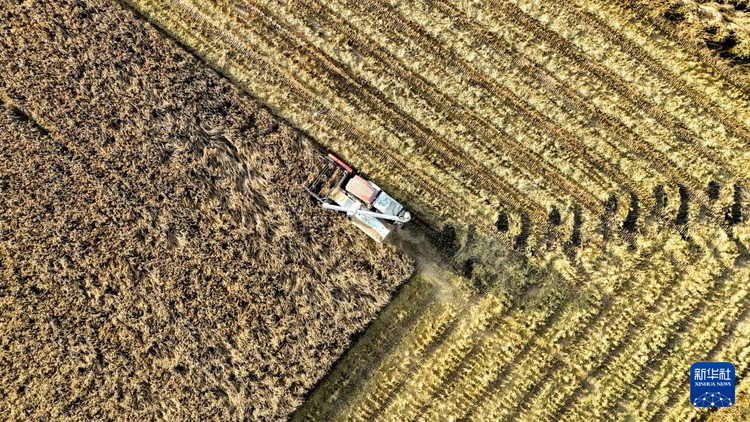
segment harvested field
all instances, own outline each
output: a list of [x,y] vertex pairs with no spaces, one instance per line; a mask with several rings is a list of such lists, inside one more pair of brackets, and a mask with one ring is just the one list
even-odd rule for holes
[[644,15],[648,21],[669,31],[678,31],[684,44],[690,45],[701,54],[712,54],[727,61],[726,65],[735,67],[746,80],[750,80],[750,3],[746,0],[711,1],[701,0],[660,0],[656,1],[636,0],[627,0],[627,4],[637,7],[640,13]]
[[[702,418],[710,413],[690,406],[685,373],[695,361],[724,360],[734,362],[740,383],[747,377],[750,347],[748,298],[750,149],[750,84],[740,68],[716,61],[636,2],[512,0],[482,1],[422,1],[128,0],[135,8],[286,119],[370,174],[435,226],[452,223],[460,237],[450,262],[459,275],[418,276],[402,292],[410,300],[397,298],[295,415],[295,419],[346,420],[584,420],[595,418],[678,420]],[[434,293],[452,285],[450,300]]]
[[389,245],[377,248],[346,221],[324,211],[308,199],[302,188],[317,160],[309,142],[120,4],[104,0],[38,2],[0,0],[0,205],[0,420],[173,419],[281,419],[288,415],[349,344],[351,336],[370,322],[411,270],[410,259]]
[[[395,299],[300,408],[293,420],[516,420],[539,421],[621,419],[632,416],[633,420],[688,420],[709,414],[691,407],[686,372],[695,361],[731,361],[737,366],[738,383],[747,379],[750,332],[747,283],[750,278],[750,267],[738,264],[737,248],[719,228],[704,234],[711,241],[684,241],[677,233],[654,233],[649,244],[639,243],[635,251],[624,245],[579,257],[574,268],[564,256],[549,254],[549,260],[522,265],[503,253],[488,254],[486,244],[472,245],[484,251],[474,264],[471,278],[417,278],[406,285]],[[480,255],[469,245],[457,254]],[[453,286],[449,300],[445,295],[446,285]]]

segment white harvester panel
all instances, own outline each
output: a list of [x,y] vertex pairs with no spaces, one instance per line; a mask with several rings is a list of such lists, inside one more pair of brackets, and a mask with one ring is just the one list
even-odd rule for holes
[[[392,224],[385,223],[374,217],[363,215],[358,215],[354,214],[350,219],[352,223],[366,233],[370,237],[379,242],[383,242],[392,229]],[[331,192],[329,198],[335,202],[339,206],[352,210],[356,210],[361,209],[362,204],[342,189],[338,188]]]
[[397,216],[403,210],[403,206],[391,197],[385,192],[381,192],[381,193],[373,203],[373,207],[377,210],[385,214]]

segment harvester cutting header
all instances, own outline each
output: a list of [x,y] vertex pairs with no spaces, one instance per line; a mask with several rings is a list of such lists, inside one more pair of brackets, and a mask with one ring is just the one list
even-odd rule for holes
[[384,241],[393,229],[399,227],[410,220],[410,213],[399,203],[381,189],[374,183],[365,179],[348,165],[331,153],[325,158],[326,164],[311,185],[305,188],[309,193],[322,204],[323,208],[345,213],[353,224],[379,243]]

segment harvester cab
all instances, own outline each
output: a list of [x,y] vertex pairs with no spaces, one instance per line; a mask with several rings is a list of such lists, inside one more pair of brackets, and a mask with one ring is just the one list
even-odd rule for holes
[[323,168],[311,184],[305,188],[315,199],[321,203],[323,208],[338,211],[346,214],[349,220],[357,227],[379,243],[383,242],[394,228],[399,227],[410,220],[411,215],[403,206],[372,182],[367,180],[341,160],[332,154],[328,154],[325,158],[325,164]]

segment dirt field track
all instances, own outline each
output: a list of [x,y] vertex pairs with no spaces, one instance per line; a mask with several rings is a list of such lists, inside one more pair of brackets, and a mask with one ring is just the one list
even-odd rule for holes
[[[479,420],[580,420],[599,417],[680,420],[708,415],[689,406],[685,372],[695,360],[734,361],[740,378],[746,376],[750,343],[748,332],[748,188],[750,179],[750,86],[746,75],[679,37],[662,16],[655,16],[639,2],[510,0],[482,1],[420,1],[128,0],[135,8],[294,124],[363,169],[436,226],[449,220],[459,228],[461,246],[451,262],[464,274],[449,281],[419,276],[403,290],[414,300],[396,300],[296,414],[299,419],[382,420],[457,418]],[[509,248],[529,258],[520,263],[508,254]]]
[[171,420],[277,420],[288,415],[349,344],[351,335],[366,325],[410,272],[410,260],[390,246],[373,249],[371,241],[337,217],[326,213],[307,199],[302,187],[317,162],[305,140],[203,64],[119,4],[108,1],[19,2],[0,0],[0,309],[0,420],[35,420],[160,419]]

